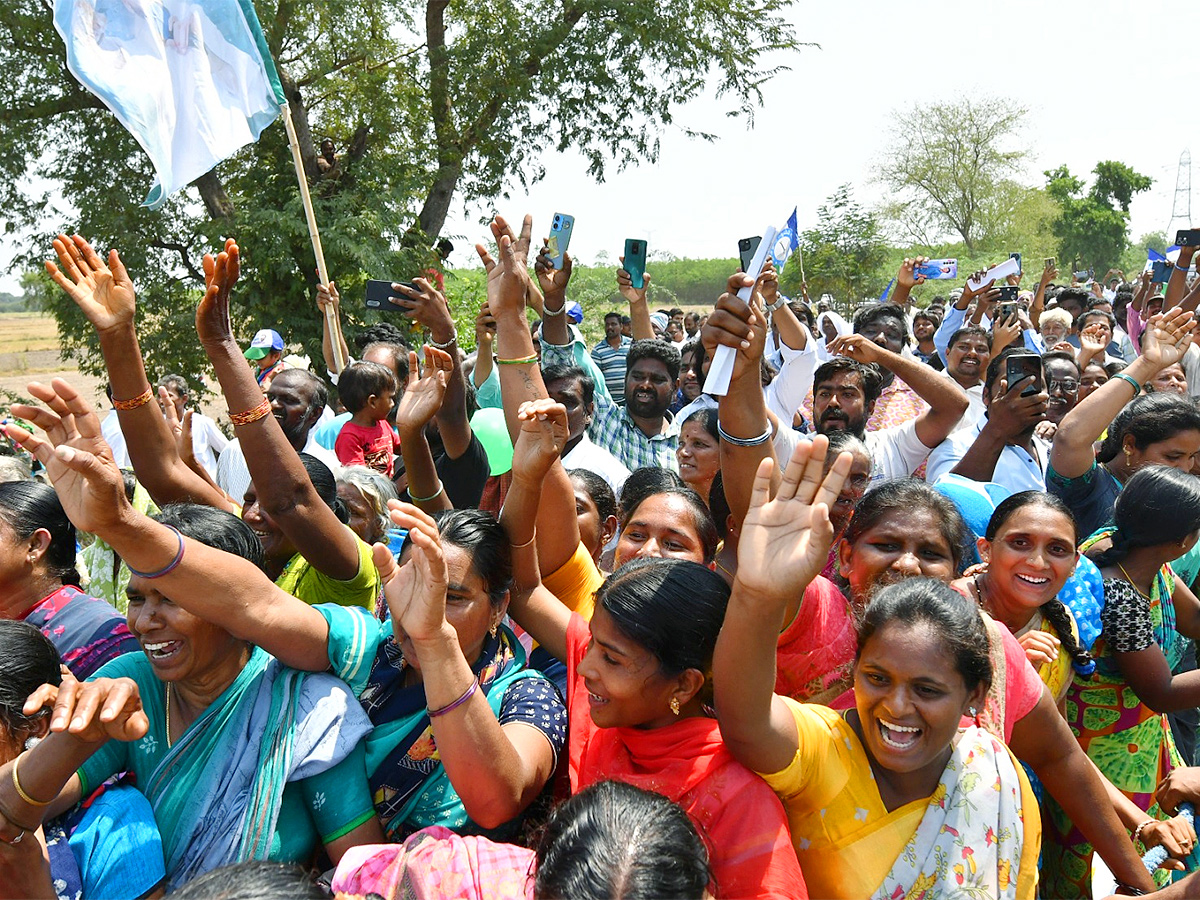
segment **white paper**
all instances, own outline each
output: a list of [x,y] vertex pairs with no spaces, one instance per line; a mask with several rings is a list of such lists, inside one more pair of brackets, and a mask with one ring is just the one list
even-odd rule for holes
[[1011,257],[988,270],[980,282],[972,279],[967,282],[970,290],[977,291],[990,281],[997,281],[1010,275],[1020,274],[1020,267],[1018,261]]
[[[732,374],[736,351],[730,346],[720,345],[715,350],[702,391],[713,396],[723,396],[727,394]],[[776,227],[768,226],[745,274],[756,281],[768,255],[776,240],[777,232]],[[739,290],[737,296],[748,304],[753,291],[753,283]]]

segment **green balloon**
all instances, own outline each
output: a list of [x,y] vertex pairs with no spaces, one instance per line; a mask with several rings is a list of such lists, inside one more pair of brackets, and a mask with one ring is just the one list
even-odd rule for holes
[[489,461],[490,475],[497,476],[509,472],[512,466],[513,447],[508,432],[503,410],[496,408],[480,408],[471,419],[472,429],[485,449]]

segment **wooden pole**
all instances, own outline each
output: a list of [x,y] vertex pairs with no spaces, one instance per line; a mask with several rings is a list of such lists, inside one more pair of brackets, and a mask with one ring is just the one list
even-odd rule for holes
[[[329,285],[329,278],[300,150],[289,104],[285,102],[282,106],[282,112],[295,168],[308,228],[317,264],[318,274],[322,284]],[[325,313],[333,350],[336,374],[340,374],[347,363],[342,354],[342,338],[339,319],[332,306],[326,306]]]

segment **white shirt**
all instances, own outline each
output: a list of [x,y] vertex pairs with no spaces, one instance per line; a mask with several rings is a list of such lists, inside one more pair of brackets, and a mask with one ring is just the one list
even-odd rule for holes
[[612,489],[615,495],[619,498],[624,484],[630,473],[628,468],[608,450],[592,442],[585,432],[577,444],[561,458],[563,465],[567,470],[576,469],[585,469],[593,472],[605,480]]
[[114,460],[119,468],[131,468],[132,466],[123,434],[121,430],[117,412],[113,410],[101,421],[101,430],[102,436],[111,449]]
[[[219,487],[240,504],[252,480],[238,438],[229,442],[219,458],[215,478]],[[336,477],[341,473],[342,468],[335,454],[320,445],[315,439],[313,428],[309,432],[303,452],[315,457],[328,466]]]
[[[1035,436],[1032,441],[1033,457],[1022,448],[1011,444],[1006,445],[999,457],[990,481],[1002,485],[1014,493],[1027,490],[1046,491],[1045,472],[1049,460],[1050,444]],[[930,454],[926,477],[928,482],[933,483],[942,475],[950,472],[961,460],[977,438],[987,419],[982,417],[972,429],[954,432]]]
[[[986,407],[982,398],[983,388],[982,382],[969,388],[962,388],[957,381],[953,382],[967,394],[969,403],[968,409],[963,415],[959,422],[951,432],[953,434],[968,429],[973,429],[982,418],[986,411]],[[941,374],[950,380],[954,380],[948,371],[942,369]]]
[[[911,476],[929,456],[931,450],[923,444],[916,432],[916,419],[891,428],[866,432],[864,440],[872,459],[871,485],[875,485],[883,481]],[[789,428],[780,428],[775,435],[774,444],[780,465],[785,466],[795,447],[803,440],[811,440],[814,435],[806,435]]]
[[[218,465],[218,457],[229,442],[213,420],[197,412],[193,412],[192,420],[193,438],[193,452],[198,462],[215,478]],[[120,427],[118,415],[115,410],[109,413],[101,423],[102,435],[111,448],[114,458],[119,468],[132,468],[125,439]]]

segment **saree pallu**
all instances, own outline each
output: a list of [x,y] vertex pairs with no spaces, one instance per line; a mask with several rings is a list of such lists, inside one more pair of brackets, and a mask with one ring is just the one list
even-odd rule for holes
[[832,582],[823,577],[816,577],[806,588],[796,617],[778,637],[775,693],[801,701],[833,706],[838,699],[848,695],[853,706],[852,668],[857,642],[850,602]]
[[275,832],[284,785],[327,770],[345,758],[371,729],[365,714],[343,683],[329,675],[305,673],[284,666],[257,647],[233,683],[173,745],[142,787],[160,825],[170,888],[183,884],[197,875],[228,863],[267,859]]
[[[904,845],[881,885],[872,895],[872,900],[937,897],[1032,899],[1036,894],[1039,839],[1035,800],[1011,753],[997,738],[982,728],[973,727],[963,730],[914,833]],[[875,843],[874,852],[881,852]]]
[[[1081,746],[1105,777],[1150,817],[1166,819],[1153,797],[1159,781],[1181,762],[1165,715],[1155,712],[1145,705],[1121,675],[1102,633],[1092,649],[1098,667],[1091,679],[1076,675],[1068,692],[1065,706],[1067,721]],[[1059,806],[1049,798],[1045,805],[1048,838],[1043,857],[1043,882],[1049,896],[1090,898],[1093,848]],[[1175,613],[1171,597],[1174,575],[1167,565],[1155,577],[1150,599],[1150,614],[1155,640],[1173,669],[1178,663],[1185,647],[1174,627]],[[1082,552],[1113,532],[1109,527],[1094,534],[1081,545]]]

